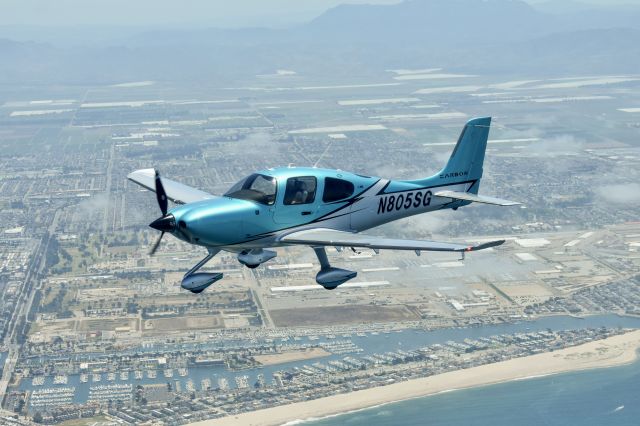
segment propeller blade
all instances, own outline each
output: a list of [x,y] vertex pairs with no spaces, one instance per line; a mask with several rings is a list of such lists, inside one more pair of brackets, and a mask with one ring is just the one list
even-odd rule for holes
[[155,169],[155,187],[156,197],[163,216],[167,215],[168,206],[168,202],[166,194],[158,171]]
[[164,231],[163,231],[152,247],[149,253],[150,256],[153,256],[157,250],[163,237],[165,233]]

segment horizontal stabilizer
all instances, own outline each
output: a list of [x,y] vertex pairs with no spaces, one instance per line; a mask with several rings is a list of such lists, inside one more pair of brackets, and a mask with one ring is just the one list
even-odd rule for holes
[[438,197],[466,201],[503,206],[508,206],[521,205],[521,203],[497,198],[480,195],[475,194],[467,192],[443,191],[437,191],[434,195]]
[[280,237],[279,240],[284,243],[314,246],[327,246],[369,248],[374,250],[383,249],[396,250],[431,251],[460,252],[475,251],[497,246],[504,244],[504,240],[493,241],[477,245],[430,241],[397,239],[373,236],[358,233],[354,233],[322,228],[317,228],[298,231]]

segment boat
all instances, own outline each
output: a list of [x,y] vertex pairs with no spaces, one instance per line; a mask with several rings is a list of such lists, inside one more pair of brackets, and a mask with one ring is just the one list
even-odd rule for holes
[[66,375],[62,374],[60,375],[58,375],[54,376],[53,383],[54,384],[67,384],[68,380],[68,378]]
[[227,379],[225,378],[220,378],[218,381],[218,385],[221,390],[228,390],[229,388],[229,383]]

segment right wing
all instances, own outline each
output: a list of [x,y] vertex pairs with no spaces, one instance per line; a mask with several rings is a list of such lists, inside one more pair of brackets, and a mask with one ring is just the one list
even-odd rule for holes
[[[163,177],[162,183],[168,198],[176,204],[186,204],[199,201],[216,198],[216,196]],[[155,192],[155,169],[142,169],[131,173],[126,177],[133,182],[151,191]]]
[[279,241],[286,243],[314,246],[327,246],[348,247],[369,248],[375,250],[381,249],[404,250],[413,250],[418,253],[421,251],[437,251],[460,252],[475,251],[497,246],[503,244],[506,240],[501,240],[493,241],[477,245],[471,245],[443,242],[416,240],[394,239],[367,235],[323,228],[313,228],[290,233],[279,238]]

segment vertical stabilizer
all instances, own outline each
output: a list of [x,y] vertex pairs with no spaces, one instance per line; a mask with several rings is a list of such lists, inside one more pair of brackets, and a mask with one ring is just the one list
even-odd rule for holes
[[[483,165],[491,121],[491,117],[483,117],[469,120],[466,124],[461,133],[454,149],[446,165],[438,174],[442,183],[453,183],[481,179],[483,172]],[[479,186],[479,184],[475,184],[469,191],[477,194]]]
[[460,135],[452,153],[445,167],[435,175],[427,178],[403,182],[419,185],[429,186],[434,185],[447,185],[475,181],[475,182],[467,191],[477,195],[479,187],[479,182],[483,174],[483,165],[491,121],[491,117],[482,117],[472,119],[467,122]]

